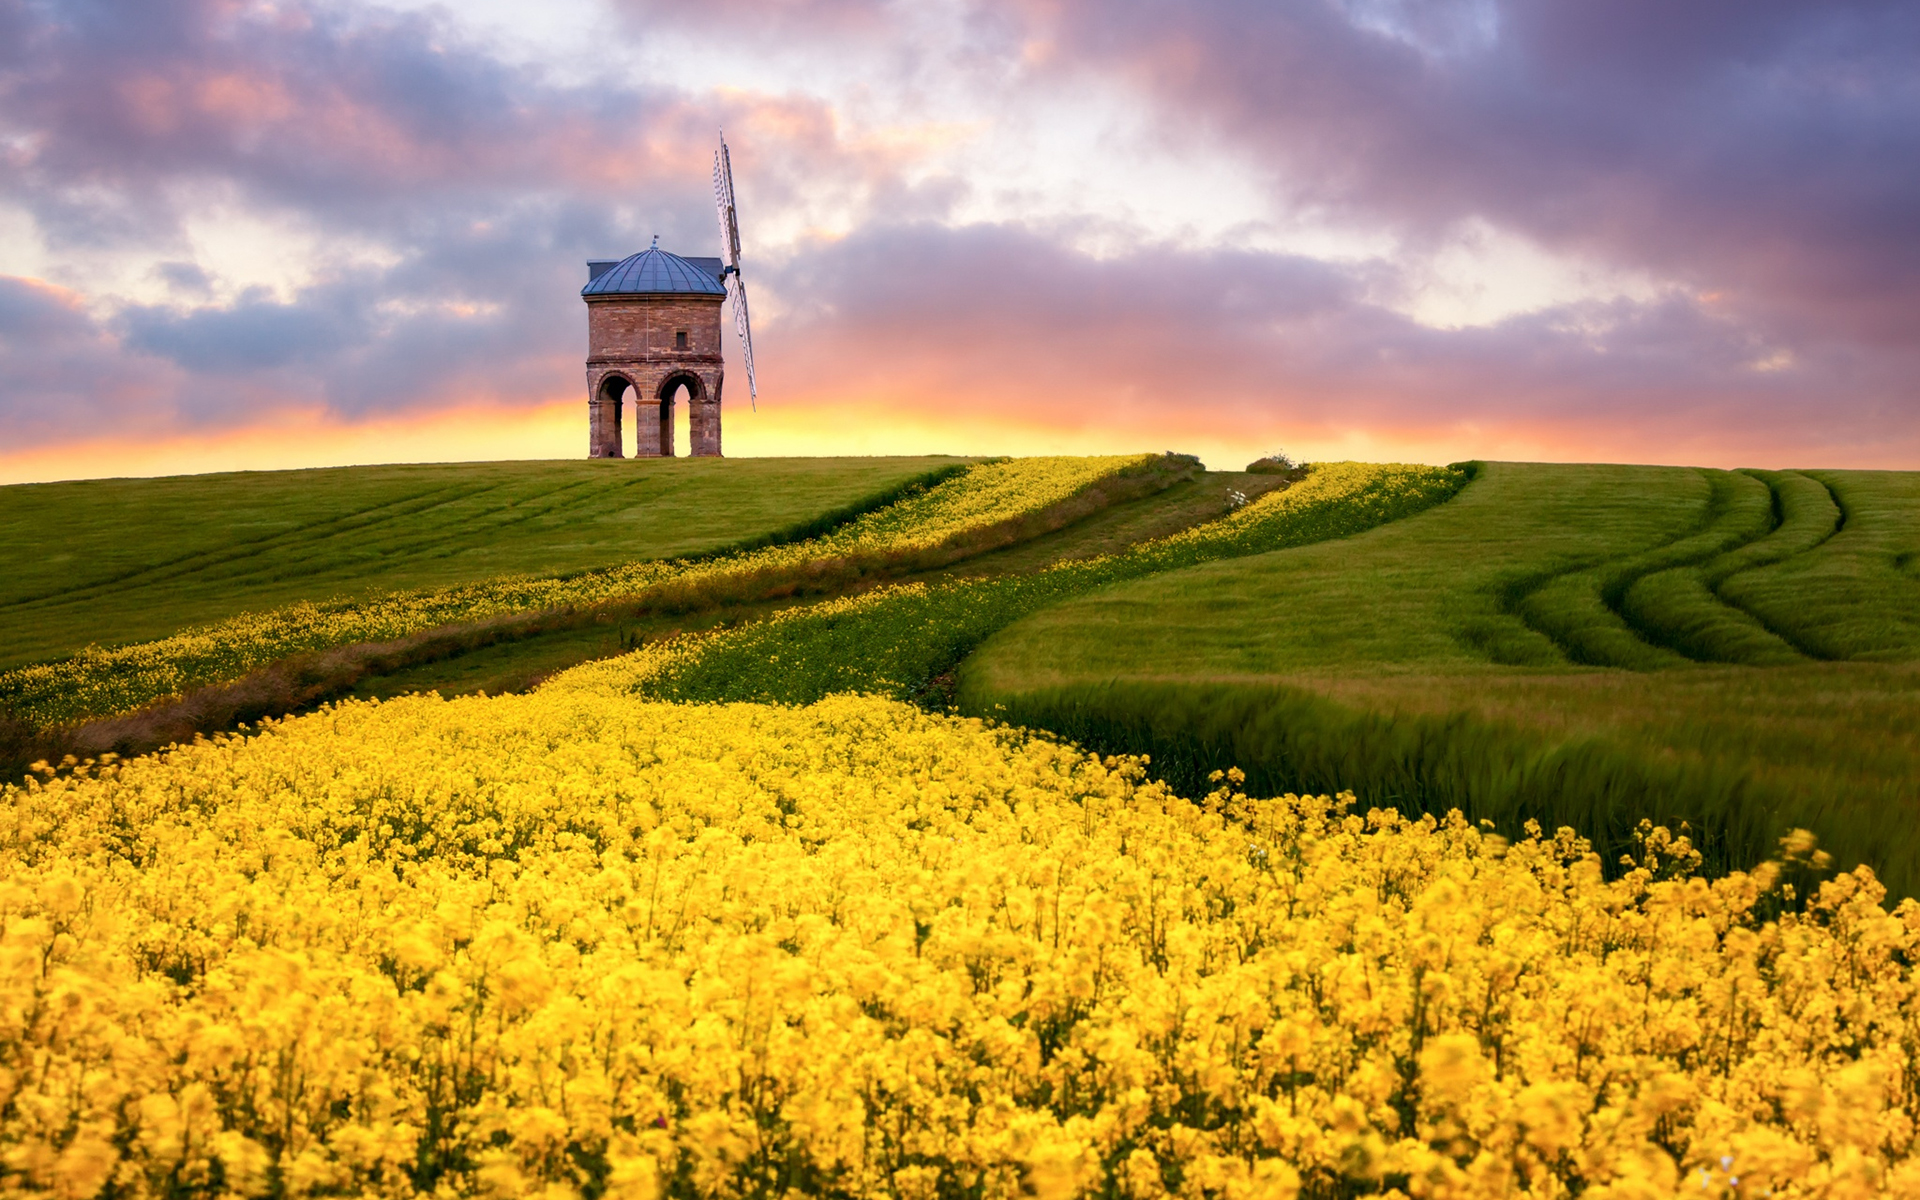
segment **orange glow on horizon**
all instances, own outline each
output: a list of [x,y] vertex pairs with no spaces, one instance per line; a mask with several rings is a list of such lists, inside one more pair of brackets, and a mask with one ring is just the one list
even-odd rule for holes
[[0,484],[89,478],[140,477],[234,471],[277,470],[380,463],[562,458],[582,454],[586,440],[578,402],[549,402],[521,409],[486,407],[440,409],[428,414],[355,423],[313,412],[284,414],[272,422],[219,433],[152,438],[104,438],[80,440],[0,456]]
[[[728,402],[724,448],[730,457],[794,456],[1099,454],[1170,450],[1198,455],[1211,469],[1233,470],[1280,448],[1302,460],[1453,462],[1471,458],[1543,461],[1638,461],[1672,465],[1790,467],[1832,465],[1832,457],[1732,446],[1706,438],[1674,439],[1657,459],[1635,452],[1635,440],[1545,424],[1344,430],[1330,421],[1309,429],[1276,416],[1235,429],[1224,415],[1176,412],[1149,417],[1061,403],[1024,420],[990,413],[978,397],[842,398],[814,394],[765,398],[759,410]],[[495,404],[440,408],[422,414],[354,422],[311,410],[216,434],[78,440],[0,456],[0,484],[391,463],[584,458],[586,443],[584,403],[571,399],[544,399],[522,406]],[[1899,469],[1903,463],[1858,452],[1845,465]]]

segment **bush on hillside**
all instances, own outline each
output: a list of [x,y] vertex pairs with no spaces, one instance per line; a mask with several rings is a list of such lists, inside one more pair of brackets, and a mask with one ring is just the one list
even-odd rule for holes
[[1297,462],[1284,451],[1276,451],[1247,465],[1245,471],[1249,473],[1287,475],[1304,470],[1307,464]]

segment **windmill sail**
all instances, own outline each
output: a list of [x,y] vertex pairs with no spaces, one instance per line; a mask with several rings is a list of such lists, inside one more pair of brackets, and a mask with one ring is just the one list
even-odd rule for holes
[[722,135],[719,149],[716,153],[713,177],[716,202],[725,258],[723,274],[728,295],[731,300],[736,328],[740,338],[751,403],[757,411],[757,394],[747,301],[740,271],[740,242],[729,154]]

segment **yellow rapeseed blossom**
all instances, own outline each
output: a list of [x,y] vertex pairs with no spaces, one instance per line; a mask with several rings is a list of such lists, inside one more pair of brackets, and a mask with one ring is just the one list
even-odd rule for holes
[[1507,843],[1460,820],[1355,813],[1329,799],[1248,800],[1230,785],[1196,804],[1147,781],[1139,761],[1092,758],[1050,741],[873,698],[837,697],[806,707],[650,704],[628,694],[639,660],[574,671],[531,695],[349,703],[233,738],[41,779],[0,793],[0,1178],[9,1194],[96,1195],[1130,1197],[1247,1200],[1300,1196],[1916,1196],[1919,904],[1889,910],[1865,869],[1826,882],[1803,912],[1766,920],[1757,876],[1661,879],[1641,868],[1613,880],[1571,831]]
[[[1402,497],[1414,494],[1433,495],[1437,481],[1450,473],[1420,464],[1348,462],[1311,464],[1303,478],[1285,488],[1269,492],[1215,521],[1143,545],[1132,553],[1172,552],[1194,544],[1220,543],[1242,532],[1255,533],[1286,515],[1328,505],[1330,501],[1346,505],[1358,500],[1384,510],[1392,509]],[[1343,517],[1352,511],[1342,507]]]

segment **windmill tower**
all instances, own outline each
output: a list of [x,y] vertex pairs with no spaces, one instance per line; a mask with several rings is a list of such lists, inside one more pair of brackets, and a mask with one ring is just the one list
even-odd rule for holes
[[588,307],[589,457],[623,457],[623,431],[628,407],[633,411],[635,457],[674,456],[674,408],[683,394],[689,411],[689,452],[695,456],[721,456],[721,399],[724,376],[720,307],[731,298],[751,397],[756,393],[747,306],[739,271],[739,237],[728,154],[723,140],[715,161],[714,180],[725,258],[686,258],[659,249],[657,236],[650,248],[620,261],[589,261],[589,279],[581,294]]

